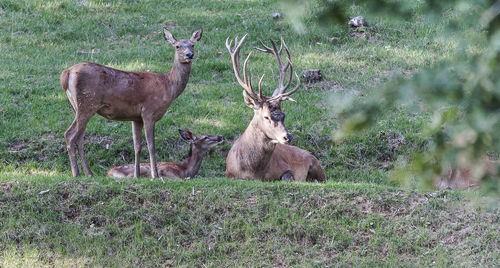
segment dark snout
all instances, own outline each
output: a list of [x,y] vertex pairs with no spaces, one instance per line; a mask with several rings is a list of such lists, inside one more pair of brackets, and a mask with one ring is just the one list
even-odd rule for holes
[[288,133],[287,134],[284,138],[283,138],[286,143],[291,143],[293,139],[293,135],[292,135]]
[[217,141],[220,142],[222,142],[223,141],[223,137],[220,135],[217,136]]
[[194,54],[192,52],[188,52],[186,55],[187,58],[189,59],[193,59],[194,58]]

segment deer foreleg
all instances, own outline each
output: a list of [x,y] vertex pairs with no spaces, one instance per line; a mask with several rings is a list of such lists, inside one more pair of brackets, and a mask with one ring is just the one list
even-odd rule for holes
[[137,178],[140,176],[140,153],[142,145],[142,136],[143,122],[141,121],[133,121],[132,124],[133,140],[134,144],[135,160],[134,177]]
[[151,174],[151,178],[157,178],[158,176],[155,154],[155,140],[154,142],[155,134],[154,136],[155,122],[152,120],[143,120],[144,122],[145,134],[149,153],[150,159]]

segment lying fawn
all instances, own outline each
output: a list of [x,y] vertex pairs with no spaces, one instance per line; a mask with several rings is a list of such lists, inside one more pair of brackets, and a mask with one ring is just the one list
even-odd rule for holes
[[119,70],[93,63],[86,62],[77,64],[62,72],[60,81],[75,114],[75,119],[65,133],[65,137],[73,176],[80,176],[75,151],[78,150],[84,172],[88,177],[93,175],[86,160],[83,148],[85,130],[88,122],[96,113],[110,120],[127,121],[132,121],[132,130],[135,154],[135,176],[139,177],[139,158],[142,141],[142,129],[144,128],[150,160],[151,177],[158,177],[155,154],[154,133],[155,123],[162,118],[170,105],[184,90],[188,81],[191,68],[191,64],[194,57],[194,44],[202,38],[202,28],[194,32],[189,40],[177,40],[165,27],[163,31],[165,39],[175,47],[174,65],[169,72],[162,74],[147,72],[129,72]]
[[[247,63],[251,54],[250,52],[243,64],[243,80],[240,74],[239,51],[247,35],[240,40],[235,39],[235,47],[231,49],[231,43],[226,39],[226,46],[231,56],[234,73],[238,82],[243,89],[243,96],[246,105],[254,110],[254,115],[252,120],[241,136],[235,141],[228,154],[226,161],[226,176],[232,178],[269,180],[322,181],[326,181],[326,176],[317,158],[309,152],[287,144],[292,140],[292,136],[287,130],[284,123],[285,115],[281,109],[281,102],[285,100],[296,101],[289,97],[300,87],[300,81],[296,73],[295,75],[298,81],[296,87],[285,94],[293,79],[293,69],[289,50],[282,38],[279,51],[274,41],[270,39],[272,48],[265,45],[259,40],[264,48],[255,48],[259,51],[275,55],[278,64],[279,72],[278,88],[274,90],[273,95],[269,97],[262,95],[261,87],[263,75],[259,81],[257,94],[253,89],[250,74],[246,72]],[[287,62],[284,67],[281,60],[281,53],[284,46],[287,56]],[[290,71],[287,83],[284,83],[286,72]]]
[[[172,178],[191,178],[197,175],[201,166],[202,161],[212,147],[221,144],[223,140],[222,136],[208,135],[194,135],[187,129],[183,130],[178,130],[182,138],[190,143],[190,150],[188,156],[180,162],[158,162],[158,173],[161,177]],[[109,177],[121,178],[128,177],[134,177],[134,171],[135,167],[132,163],[127,165],[123,165],[111,168],[106,175]],[[140,163],[140,176],[145,177],[150,176],[150,165],[147,163]]]

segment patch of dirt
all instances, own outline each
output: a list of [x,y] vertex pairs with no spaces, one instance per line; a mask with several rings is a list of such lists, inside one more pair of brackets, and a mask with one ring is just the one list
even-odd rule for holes
[[[28,151],[35,151],[39,152],[43,156],[46,150],[47,144],[54,146],[60,147],[65,149],[65,145],[64,138],[56,138],[53,134],[49,132],[39,137],[37,137],[31,140],[18,139],[11,142],[8,147],[7,152],[12,153],[24,153]],[[46,158],[41,158],[40,161]]]
[[16,140],[9,145],[7,152],[10,153],[22,153],[27,151],[28,147],[30,147],[30,143],[26,141],[22,140]]
[[376,150],[376,155],[377,163],[374,164],[380,168],[388,169],[393,161],[395,161],[398,155],[397,152],[398,149],[408,144],[407,143],[403,135],[398,132],[389,132],[381,131],[378,133],[378,137],[382,143],[387,144],[381,148]]
[[68,220],[72,221],[78,217],[80,216],[81,211],[74,207],[69,206],[64,212],[64,214],[68,219]]
[[[35,151],[39,151],[46,147],[45,144],[57,145],[57,147],[66,148],[64,137],[57,137],[52,133],[50,132],[38,137],[28,140],[19,139],[12,141],[8,148],[8,153],[14,153],[25,152],[29,150]],[[109,149],[113,143],[113,138],[109,136],[93,135],[85,134],[85,143],[99,144],[104,148]]]
[[375,32],[376,29],[373,27],[369,27],[366,25],[361,25],[358,27],[351,27],[349,30],[349,36],[354,38],[364,40],[368,40],[372,38],[373,32]]
[[4,182],[0,183],[0,191],[6,194],[10,194],[12,192],[13,184],[8,182]]
[[85,143],[89,143],[96,144],[100,145],[102,148],[109,149],[113,144],[114,139],[110,136],[102,135],[86,134],[84,139],[85,141]]
[[379,138],[386,141],[388,145],[389,150],[394,151],[407,144],[403,135],[402,135],[398,132],[389,132],[381,131],[377,134]]

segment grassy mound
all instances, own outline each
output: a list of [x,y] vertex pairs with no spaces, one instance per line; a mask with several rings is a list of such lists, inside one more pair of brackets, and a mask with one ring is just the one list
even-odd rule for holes
[[498,211],[482,209],[468,203],[464,195],[451,192],[423,193],[402,191],[394,188],[363,184],[328,183],[324,185],[300,183],[265,183],[222,179],[168,180],[164,181],[95,179],[74,180],[63,177],[30,177],[8,176],[0,185],[0,264],[5,267],[18,266],[102,266],[106,267],[135,266],[212,266],[216,267],[239,266],[417,266],[495,266],[500,256],[498,237],[500,228]]

